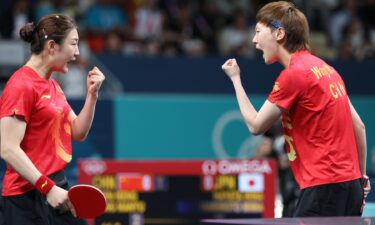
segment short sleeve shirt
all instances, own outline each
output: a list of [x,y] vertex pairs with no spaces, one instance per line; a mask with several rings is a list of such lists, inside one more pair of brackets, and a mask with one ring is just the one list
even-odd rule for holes
[[337,71],[322,60],[312,55],[307,51],[300,51],[293,54],[288,68],[284,69],[278,77],[268,98],[270,102],[274,103],[285,110],[282,116],[286,148],[294,175],[301,189],[312,186],[324,184],[342,182],[356,179],[361,176],[352,120],[349,102],[345,85]]
[[[24,136],[20,146],[36,167],[41,173],[47,176],[65,168],[67,164],[72,158],[71,133],[71,124],[69,116],[71,109],[65,97],[63,92],[57,82],[51,78],[47,80],[42,78],[33,70],[25,65],[13,74],[7,83],[0,100],[0,118],[16,115],[23,117],[27,124]],[[2,193],[5,196],[15,195],[24,193],[33,189],[32,185],[21,177],[7,164],[7,169],[4,177]]]

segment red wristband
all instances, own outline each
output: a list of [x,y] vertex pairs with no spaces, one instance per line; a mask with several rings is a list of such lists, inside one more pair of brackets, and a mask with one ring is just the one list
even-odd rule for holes
[[41,175],[34,185],[37,190],[44,195],[48,195],[47,194],[52,188],[55,184],[55,182],[51,180],[51,179],[44,175]]

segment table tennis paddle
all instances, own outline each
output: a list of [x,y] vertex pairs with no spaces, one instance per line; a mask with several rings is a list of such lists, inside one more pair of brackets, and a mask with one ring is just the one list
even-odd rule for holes
[[103,214],[106,208],[106,199],[102,191],[94,186],[90,185],[83,184],[79,184],[71,187],[68,191],[68,196],[70,201],[74,207],[77,217],[86,219],[90,219],[95,218]]

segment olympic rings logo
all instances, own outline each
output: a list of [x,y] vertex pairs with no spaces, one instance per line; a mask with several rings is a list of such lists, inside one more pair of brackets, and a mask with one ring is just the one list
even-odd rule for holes
[[85,160],[82,165],[82,168],[85,173],[92,176],[93,175],[99,175],[105,172],[107,168],[107,166],[105,162],[101,160]]
[[[218,158],[248,158],[252,156],[254,150],[257,146],[262,138],[263,137],[257,136],[253,136],[249,131],[247,137],[242,142],[240,146],[237,150],[237,154],[233,156],[229,153],[231,149],[227,149],[224,147],[225,135],[225,129],[229,129],[229,125],[233,123],[244,123],[243,118],[239,110],[231,110],[226,112],[219,118],[214,126],[212,136],[212,143],[215,154]],[[239,133],[237,132],[235,135]]]

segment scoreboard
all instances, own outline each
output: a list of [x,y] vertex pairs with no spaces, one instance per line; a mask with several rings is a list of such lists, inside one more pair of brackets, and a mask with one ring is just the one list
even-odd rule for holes
[[157,225],[174,224],[193,225],[200,224],[200,219],[229,218],[273,218],[276,186],[276,162],[272,160],[186,160],[140,161],[108,160],[82,160],[78,162],[79,174],[78,183],[91,184],[101,189],[105,194],[107,201],[107,208],[104,214],[94,220],[87,221],[92,225],[144,225],[148,224]]

